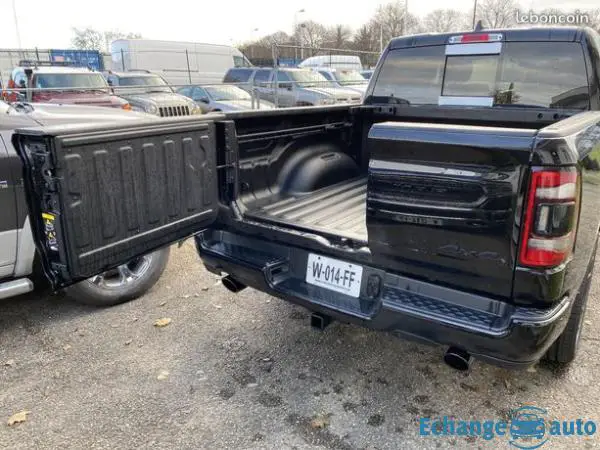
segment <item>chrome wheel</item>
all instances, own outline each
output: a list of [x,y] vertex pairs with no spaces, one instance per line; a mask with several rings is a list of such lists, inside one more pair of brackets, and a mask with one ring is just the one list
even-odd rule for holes
[[102,289],[114,290],[123,288],[126,285],[140,278],[147,272],[151,265],[153,254],[148,254],[132,260],[125,264],[119,266],[114,269],[110,270],[92,277],[87,280],[89,283]]

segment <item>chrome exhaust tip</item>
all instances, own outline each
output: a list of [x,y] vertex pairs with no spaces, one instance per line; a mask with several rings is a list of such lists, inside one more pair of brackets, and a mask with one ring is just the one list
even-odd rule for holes
[[472,356],[467,352],[459,348],[454,347],[450,347],[446,352],[444,356],[444,362],[451,367],[459,371],[467,371],[469,370],[473,360]]
[[237,280],[230,276],[226,276],[221,279],[221,282],[225,288],[234,293],[237,293],[241,291],[247,287],[247,286],[237,281]]

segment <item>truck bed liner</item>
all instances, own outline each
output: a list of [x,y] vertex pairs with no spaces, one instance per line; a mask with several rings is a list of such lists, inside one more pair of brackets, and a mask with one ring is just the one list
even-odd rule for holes
[[361,177],[318,190],[313,193],[286,198],[264,207],[246,213],[247,216],[276,223],[288,225],[312,231],[317,231],[361,241],[367,242],[366,213],[366,201],[367,181],[366,177]]

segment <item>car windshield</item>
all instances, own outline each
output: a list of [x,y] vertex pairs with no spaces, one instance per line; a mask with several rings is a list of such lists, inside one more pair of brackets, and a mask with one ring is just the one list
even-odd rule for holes
[[35,88],[44,88],[84,90],[88,90],[93,91],[97,90],[108,93],[107,84],[101,73],[88,73],[38,73],[34,75],[33,84]]
[[205,89],[209,94],[214,101],[241,100],[250,100],[251,98],[249,94],[245,91],[235,86],[206,86]]
[[354,70],[338,70],[332,73],[336,80],[342,85],[349,85],[366,84],[366,80],[358,71]]
[[309,70],[298,70],[286,72],[292,80],[302,87],[307,87],[326,86],[330,84],[330,83],[324,76],[319,73]]
[[160,77],[155,75],[153,76],[127,76],[119,78],[119,86],[136,86],[145,87],[144,92],[173,92],[167,83]]

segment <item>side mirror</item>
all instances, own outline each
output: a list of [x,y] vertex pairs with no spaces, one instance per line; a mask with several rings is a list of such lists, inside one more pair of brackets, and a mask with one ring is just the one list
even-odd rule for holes
[[206,97],[202,97],[197,100],[199,101],[206,104],[210,103],[210,100]]

